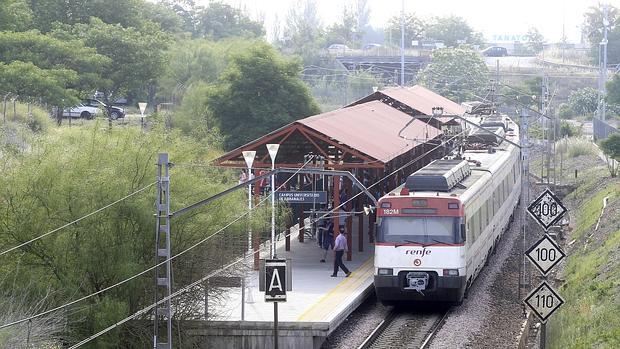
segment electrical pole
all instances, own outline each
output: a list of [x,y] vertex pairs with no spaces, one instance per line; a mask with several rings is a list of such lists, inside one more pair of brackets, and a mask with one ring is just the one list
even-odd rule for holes
[[607,4],[603,4],[603,38],[600,44],[599,49],[599,65],[600,69],[599,82],[599,118],[604,121],[606,117],[606,101],[605,103],[606,89],[605,84],[607,80],[607,50],[608,38],[607,40],[609,23],[608,14],[609,9]]
[[[172,349],[172,330],[171,307],[171,262],[169,259],[171,255],[170,226],[170,189],[169,170],[172,164],[168,162],[168,153],[158,153],[158,169],[157,174],[158,188],[156,206],[156,238],[155,261],[156,265],[166,260],[164,266],[155,267],[155,304],[166,297],[168,297],[166,301],[161,305],[154,306],[154,326],[153,349]],[[165,343],[159,334],[160,321],[165,321],[167,328]]]
[[[523,251],[527,251],[526,227],[527,205],[529,201],[529,146],[529,130],[528,109],[521,107],[520,129],[521,149],[521,192],[520,199],[522,212],[521,214],[520,221],[523,246],[522,247]],[[518,298],[521,299],[521,288],[529,287],[526,270],[527,266],[525,254],[522,254],[522,264],[520,264],[521,273],[520,273],[519,296]],[[523,311],[525,315],[525,305]]]
[[405,29],[404,18],[404,0],[402,0],[401,3],[401,86],[405,87],[404,72],[404,57],[405,53],[404,48],[404,33]]

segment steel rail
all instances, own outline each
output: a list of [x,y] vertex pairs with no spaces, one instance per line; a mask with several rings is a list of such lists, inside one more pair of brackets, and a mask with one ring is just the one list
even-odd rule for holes
[[379,324],[371,333],[361,345],[356,349],[367,349],[371,347],[377,339],[393,321],[396,318],[397,312],[394,307]]
[[426,349],[430,344],[436,335],[439,330],[445,322],[450,312],[449,308],[435,323],[429,334],[427,336],[425,340],[420,347],[420,349]]

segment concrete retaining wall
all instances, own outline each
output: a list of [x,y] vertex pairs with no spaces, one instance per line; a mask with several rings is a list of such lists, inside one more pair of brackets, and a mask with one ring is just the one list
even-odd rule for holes
[[[247,321],[243,322],[233,321],[194,321],[184,323],[184,329],[192,338],[193,348],[225,348],[248,349],[274,348],[273,322]],[[329,323],[317,322],[283,322],[278,324],[278,348],[306,349],[319,349],[329,332]]]

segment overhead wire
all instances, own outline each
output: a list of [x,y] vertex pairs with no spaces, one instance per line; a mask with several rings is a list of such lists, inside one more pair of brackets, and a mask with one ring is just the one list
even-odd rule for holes
[[[93,340],[115,328],[143,314],[145,314],[151,309],[183,293],[223,271],[244,261],[245,259],[241,258],[219,269],[208,274],[202,278],[193,282],[158,301],[138,311],[127,317],[68,348],[71,349],[75,349]],[[444,144],[458,137],[466,131],[462,131],[462,132],[444,141],[440,144],[408,162],[377,181],[366,189],[369,189],[382,182],[386,179],[440,147]],[[363,193],[362,191],[358,193],[331,210],[327,212],[310,223],[310,225],[329,215],[344,205]],[[267,246],[263,246],[253,253],[267,251]],[[283,237],[288,237],[294,233],[290,232]],[[1,325],[0,329],[4,328]]]
[[30,244],[52,234],[70,226],[79,222],[87,218],[119,203],[145,190],[158,183],[159,182],[155,181],[140,189],[129,194],[124,197],[96,210],[89,213],[77,219],[63,225],[48,232],[31,239],[1,252],[0,253],[0,257],[10,252]]
[[[24,318],[8,323],[0,325],[0,330],[5,328],[25,322],[65,308],[100,294],[124,284],[141,276],[168,262],[173,260],[207,241],[211,239],[244,217],[267,200],[269,199],[269,195],[262,200],[253,208],[242,214],[214,233],[210,235],[180,252],[157,264],[129,277],[114,284],[87,295],[64,304],[28,317]],[[312,159],[311,157],[293,175],[279,186],[276,190],[278,190],[284,186],[289,180],[309,163]]]

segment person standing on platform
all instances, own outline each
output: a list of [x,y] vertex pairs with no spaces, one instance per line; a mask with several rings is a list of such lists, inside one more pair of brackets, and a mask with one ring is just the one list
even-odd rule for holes
[[326,221],[326,227],[322,228],[322,246],[321,246],[324,250],[323,256],[320,262],[325,264],[328,251],[331,247],[332,249],[334,245],[333,233],[334,235],[334,224],[332,220],[328,218],[324,221]]
[[346,236],[346,229],[343,233],[339,234],[336,238],[334,246],[335,256],[333,273],[330,277],[336,277],[338,272],[339,268],[343,270],[348,278],[351,273],[343,263],[342,259],[344,252],[348,251],[347,241]]

